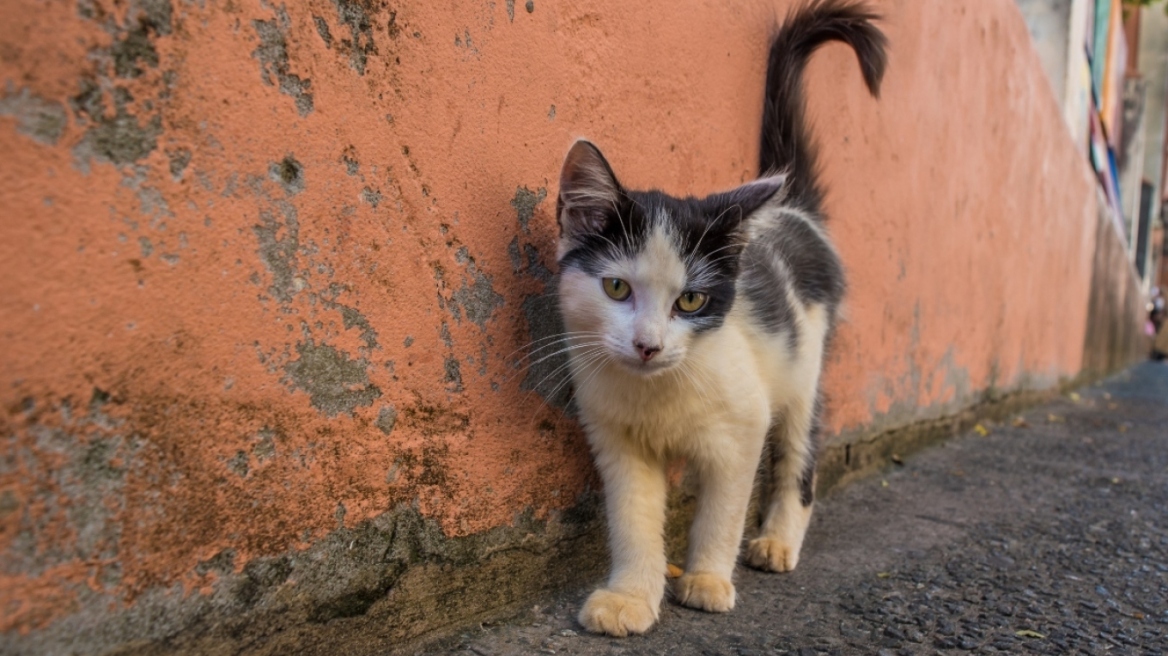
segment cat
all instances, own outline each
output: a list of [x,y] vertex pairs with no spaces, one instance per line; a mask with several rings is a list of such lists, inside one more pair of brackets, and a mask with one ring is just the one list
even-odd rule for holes
[[886,36],[872,24],[879,17],[853,0],[818,0],[792,13],[774,36],[769,50],[758,180],[700,199],[623,188],[599,148],[582,139],[574,143],[563,162],[557,203],[559,280],[557,290],[578,412],[603,482],[612,566],[608,582],[588,597],[577,618],[586,630],[618,636],[646,632],[657,620],[668,572],[663,539],[667,488],[666,462],[683,457],[696,474],[700,487],[683,576],[674,580],[675,599],[683,605],[712,612],[731,611],[737,598],[732,580],[756,472],[768,438],[772,450],[771,499],[764,505],[758,536],[747,543],[745,561],[753,567],[780,572],[795,568],[812,511],[819,380],[825,348],[845,287],[842,263],[826,232],[815,155],[806,124],[801,78],[808,58],[824,41],[839,40],[854,48],[868,89],[877,98],[886,62]]

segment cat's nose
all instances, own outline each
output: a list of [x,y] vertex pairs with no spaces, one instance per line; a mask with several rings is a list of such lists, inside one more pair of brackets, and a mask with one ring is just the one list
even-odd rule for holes
[[648,346],[641,342],[638,341],[633,344],[643,362],[647,362],[652,359],[655,355],[661,351],[661,347],[657,346]]

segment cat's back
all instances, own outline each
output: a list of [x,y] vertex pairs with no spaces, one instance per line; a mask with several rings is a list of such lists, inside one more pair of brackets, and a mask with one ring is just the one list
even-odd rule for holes
[[775,210],[752,229],[749,242],[743,253],[737,289],[746,303],[750,321],[759,329],[768,333],[787,332],[793,344],[798,342],[799,328],[810,306],[819,306],[833,317],[846,289],[842,264],[821,220],[796,208],[783,207]]

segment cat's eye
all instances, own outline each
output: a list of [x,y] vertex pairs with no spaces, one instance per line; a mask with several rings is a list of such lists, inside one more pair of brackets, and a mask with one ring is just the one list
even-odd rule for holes
[[603,278],[603,284],[604,290],[609,297],[618,301],[624,301],[631,295],[631,288],[626,281],[616,278]]
[[701,309],[707,303],[708,297],[705,293],[688,291],[681,294],[677,299],[675,305],[678,310],[683,313],[692,313]]

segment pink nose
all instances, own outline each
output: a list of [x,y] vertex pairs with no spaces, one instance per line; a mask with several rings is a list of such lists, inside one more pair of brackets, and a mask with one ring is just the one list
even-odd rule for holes
[[634,342],[634,346],[643,362],[647,362],[652,359],[655,355],[661,351],[661,348],[657,346],[648,346],[640,342]]

